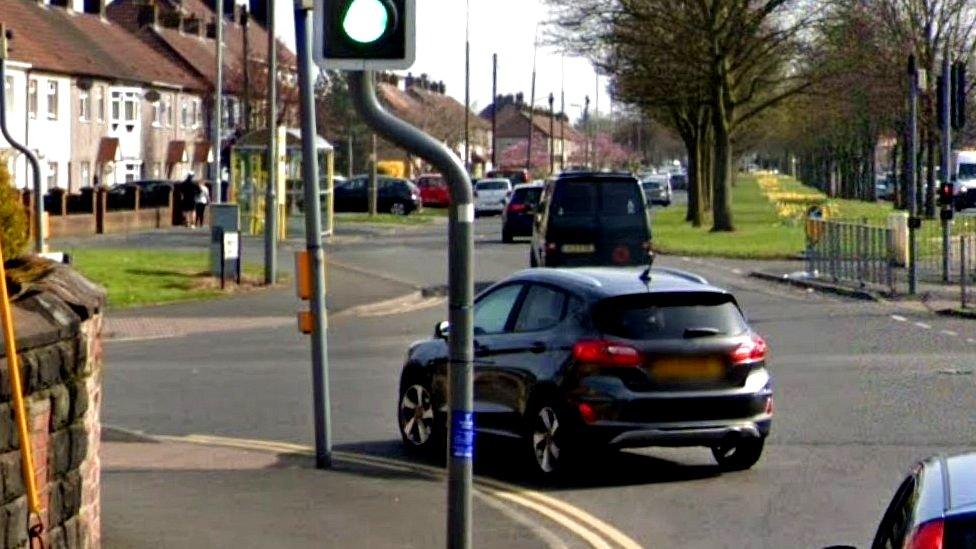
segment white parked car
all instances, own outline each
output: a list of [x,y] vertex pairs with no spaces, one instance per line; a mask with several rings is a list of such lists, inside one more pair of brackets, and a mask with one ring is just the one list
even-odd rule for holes
[[498,178],[496,179],[484,179],[477,182],[474,187],[475,201],[475,211],[476,215],[481,215],[491,213],[500,213],[503,211],[508,198],[512,190],[512,185],[509,179]]

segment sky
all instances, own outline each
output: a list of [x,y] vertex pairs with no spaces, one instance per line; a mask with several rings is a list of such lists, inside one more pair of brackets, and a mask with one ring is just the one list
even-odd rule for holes
[[[540,37],[544,36],[544,24],[548,18],[548,10],[541,0],[470,0],[471,82],[471,103],[478,112],[492,101],[492,54],[497,52],[499,59],[498,90],[501,95],[524,92],[526,101],[530,99],[534,38],[538,27]],[[426,73],[431,79],[445,82],[448,94],[464,102],[465,0],[417,0],[418,17],[416,62],[410,71],[415,75]],[[573,57],[565,57],[565,92],[566,110],[574,120],[581,114],[586,94],[591,97],[591,112],[596,112],[597,78],[592,66],[587,60]],[[563,85],[563,56],[552,47],[539,47],[537,61],[536,106],[548,107],[548,93],[555,93],[557,112],[560,107],[560,92]],[[294,24],[291,0],[277,0],[278,35],[288,44],[294,45]],[[608,113],[610,106],[606,91],[606,78],[599,78],[599,112]]]

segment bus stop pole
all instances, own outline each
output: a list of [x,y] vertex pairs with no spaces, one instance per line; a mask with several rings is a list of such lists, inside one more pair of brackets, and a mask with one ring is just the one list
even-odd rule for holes
[[462,161],[442,143],[385,111],[377,100],[373,72],[354,71],[349,73],[350,91],[355,107],[364,120],[381,136],[434,165],[445,177],[448,182],[451,200],[448,225],[449,269],[449,376],[448,511],[447,539],[449,548],[471,548],[473,445],[474,441],[473,396],[473,239],[474,205],[470,177]]
[[278,266],[277,261],[278,235],[277,170],[279,160],[277,138],[277,45],[274,0],[267,0],[268,52],[268,111],[267,115],[269,132],[268,141],[268,172],[266,193],[265,226],[265,284],[271,285],[277,281]]
[[317,154],[317,134],[315,116],[314,78],[316,74],[312,52],[313,0],[295,0],[294,7],[299,74],[302,145],[302,172],[304,190],[306,246],[311,267],[312,283],[312,293],[310,303],[313,322],[312,341],[312,361],[315,455],[316,467],[322,469],[332,467],[332,454],[331,417],[329,395],[327,329],[328,325],[325,295],[324,251],[322,247],[322,229]]

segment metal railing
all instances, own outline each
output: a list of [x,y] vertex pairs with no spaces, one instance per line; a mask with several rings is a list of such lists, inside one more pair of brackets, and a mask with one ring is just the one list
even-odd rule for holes
[[961,307],[964,309],[971,309],[976,308],[976,236],[972,235],[963,235],[958,238],[958,271],[961,300]]
[[890,228],[872,226],[864,223],[807,219],[807,271],[816,277],[834,281],[853,281],[864,287],[870,285],[883,287],[893,292],[895,281],[894,273],[893,234]]
[[960,272],[962,256],[960,252],[960,241],[965,238],[976,236],[976,215],[966,214],[957,214],[948,224],[948,235],[944,235],[942,222],[938,220],[924,220],[921,227],[917,232],[917,259],[919,279],[924,282],[947,283],[957,283]]

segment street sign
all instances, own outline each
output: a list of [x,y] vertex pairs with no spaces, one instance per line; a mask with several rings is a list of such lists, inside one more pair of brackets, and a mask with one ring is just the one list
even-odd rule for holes
[[326,69],[355,70],[389,70],[406,69],[412,66],[415,58],[416,0],[315,0],[314,45],[314,58],[319,67]]
[[240,232],[225,232],[223,235],[223,245],[222,247],[224,260],[235,260],[239,258],[240,250],[239,244],[240,242]]

